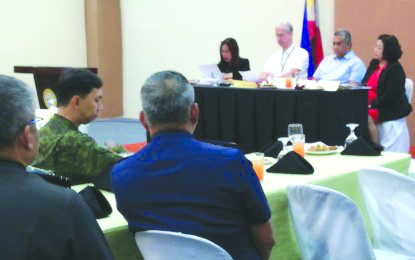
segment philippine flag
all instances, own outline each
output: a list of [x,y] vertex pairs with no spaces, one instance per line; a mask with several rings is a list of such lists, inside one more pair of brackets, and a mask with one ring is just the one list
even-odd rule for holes
[[320,32],[317,19],[317,0],[305,0],[305,4],[303,24],[302,34],[301,47],[307,50],[309,54],[309,60],[308,77],[312,77],[316,68],[317,68],[323,58],[323,52]]

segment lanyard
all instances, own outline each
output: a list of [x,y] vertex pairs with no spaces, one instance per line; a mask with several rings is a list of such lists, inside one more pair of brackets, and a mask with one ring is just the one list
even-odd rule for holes
[[294,50],[295,48],[295,46],[293,46],[293,48],[289,54],[288,55],[284,62],[283,61],[283,56],[284,52],[282,52],[281,57],[281,74],[284,70],[284,68],[287,61],[290,56]]

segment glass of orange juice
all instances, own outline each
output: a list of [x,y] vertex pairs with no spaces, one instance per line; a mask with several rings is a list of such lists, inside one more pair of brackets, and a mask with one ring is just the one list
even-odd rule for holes
[[305,135],[303,134],[294,134],[296,135],[292,135],[291,140],[292,140],[293,150],[294,151],[299,154],[303,157],[304,157],[304,151]]
[[264,153],[256,152],[254,153],[252,153],[251,161],[253,165],[254,170],[259,180],[263,180],[264,174]]
[[292,88],[292,78],[288,77],[290,78],[286,78],[286,88]]

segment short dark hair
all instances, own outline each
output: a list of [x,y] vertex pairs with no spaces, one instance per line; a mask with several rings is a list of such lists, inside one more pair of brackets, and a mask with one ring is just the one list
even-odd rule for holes
[[86,69],[76,69],[72,68],[64,70],[59,79],[55,88],[55,92],[57,97],[58,105],[60,106],[64,106],[68,105],[70,101],[73,96],[79,96],[83,98],[87,96],[91,92],[94,87],[98,89],[102,87],[102,81],[97,75]]
[[239,48],[237,43],[235,39],[233,38],[227,38],[221,42],[220,49],[220,51],[221,61],[224,62],[224,60],[221,54],[221,50],[223,45],[227,45],[230,51],[232,56],[232,60],[230,62],[231,64],[235,64],[240,58],[239,53]]
[[383,49],[382,58],[388,62],[390,63],[398,60],[401,58],[403,51],[402,53],[401,47],[398,40],[394,35],[382,34],[377,38],[383,42]]

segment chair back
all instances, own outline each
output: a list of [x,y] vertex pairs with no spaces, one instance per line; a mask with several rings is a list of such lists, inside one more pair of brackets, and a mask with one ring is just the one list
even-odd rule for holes
[[232,260],[232,257],[222,248],[209,240],[196,236],[175,232],[155,230],[150,230],[146,231],[138,232],[135,235],[136,242],[142,255],[145,260],[163,260],[167,259],[188,260],[198,259],[205,260],[215,259],[220,260]]
[[374,234],[374,247],[406,255],[415,256],[415,181],[410,178],[390,169],[379,166],[360,169],[358,173],[360,188],[365,204]]
[[296,184],[287,186],[287,192],[289,207],[291,214],[297,239],[303,260],[335,259],[337,260],[360,259],[375,259],[374,253],[367,234],[362,217],[356,205],[346,196],[336,191],[316,185],[306,184]]
[[405,85],[405,89],[406,95],[408,99],[408,101],[410,104],[412,99],[413,93],[413,81],[411,79],[407,78],[406,77]]

